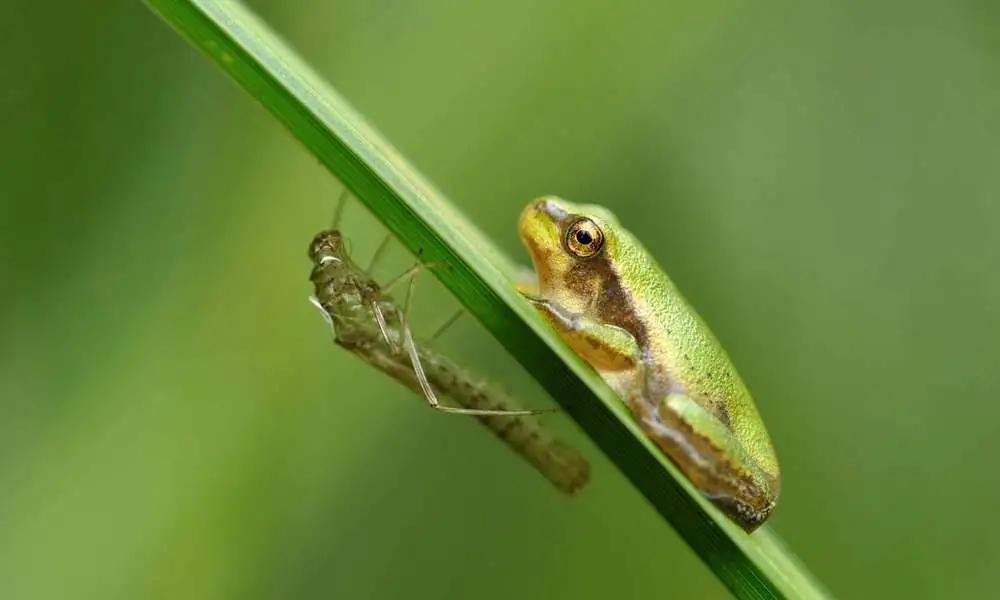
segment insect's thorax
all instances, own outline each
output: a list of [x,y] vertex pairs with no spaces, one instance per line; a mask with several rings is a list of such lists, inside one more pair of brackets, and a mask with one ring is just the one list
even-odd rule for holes
[[367,277],[360,277],[353,271],[346,269],[338,269],[319,274],[313,278],[317,298],[332,320],[339,340],[344,341],[373,338],[373,331],[378,331],[373,308],[376,304],[386,321],[393,325],[399,324],[398,312],[393,304],[382,299],[378,285]]

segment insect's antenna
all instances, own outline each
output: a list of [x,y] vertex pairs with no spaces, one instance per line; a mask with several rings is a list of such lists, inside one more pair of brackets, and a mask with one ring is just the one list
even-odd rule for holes
[[337,231],[341,219],[346,202],[350,195],[350,192],[348,188],[344,187],[338,198],[337,204],[335,210],[331,228]]

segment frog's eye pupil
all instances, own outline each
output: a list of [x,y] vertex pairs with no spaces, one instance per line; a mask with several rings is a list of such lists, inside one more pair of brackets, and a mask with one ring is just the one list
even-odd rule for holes
[[571,223],[566,232],[564,243],[566,249],[577,258],[589,258],[595,256],[601,251],[604,240],[604,235],[600,227],[589,218],[582,217]]

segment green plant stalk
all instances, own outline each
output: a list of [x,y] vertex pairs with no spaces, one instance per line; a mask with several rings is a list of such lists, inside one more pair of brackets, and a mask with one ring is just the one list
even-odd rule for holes
[[255,15],[239,3],[223,0],[146,0],[149,6],[188,40],[222,67],[235,81],[273,113],[411,252],[421,251],[425,260],[449,266],[432,272],[564,408],[735,595],[747,598],[792,597],[824,597],[824,591],[766,527],[749,536],[712,507],[644,436],[623,404],[594,372],[566,347],[511,285],[512,263],[409,165],[372,127],[271,32]]

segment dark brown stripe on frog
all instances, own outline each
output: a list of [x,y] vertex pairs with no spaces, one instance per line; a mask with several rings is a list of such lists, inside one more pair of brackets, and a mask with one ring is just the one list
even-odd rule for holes
[[563,283],[564,287],[573,291],[577,296],[585,298],[595,298],[597,315],[599,321],[620,327],[633,335],[641,349],[647,348],[648,336],[645,323],[637,316],[638,312],[631,296],[622,285],[620,275],[603,253],[595,257],[586,259],[576,259],[571,268],[567,270]]

